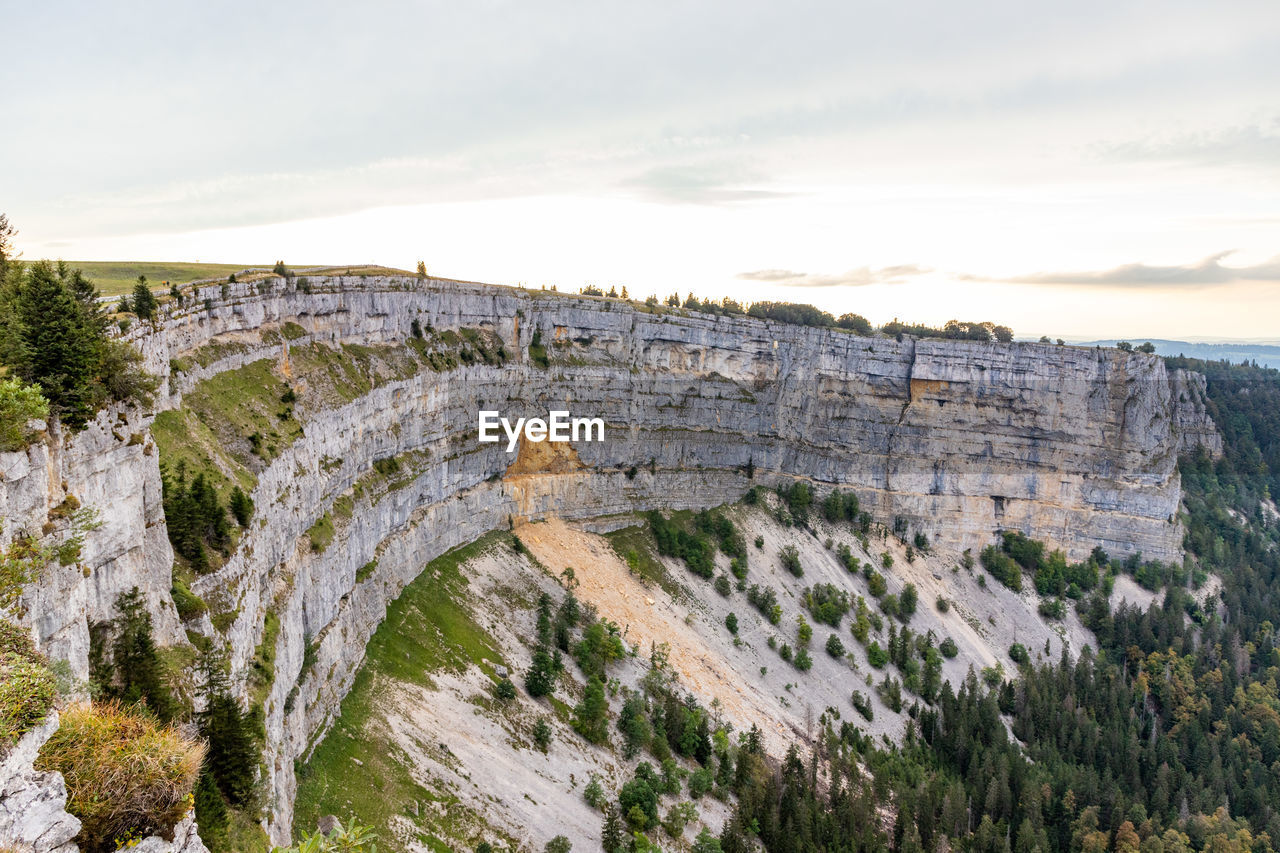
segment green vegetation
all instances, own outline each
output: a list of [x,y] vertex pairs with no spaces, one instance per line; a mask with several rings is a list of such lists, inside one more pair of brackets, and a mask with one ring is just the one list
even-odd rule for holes
[[656,542],[659,555],[676,557],[682,559],[691,572],[706,579],[712,579],[714,572],[714,546],[704,532],[691,532],[680,522],[668,519],[661,513],[655,510],[648,513],[649,526]]
[[27,427],[31,420],[46,420],[49,415],[49,404],[36,386],[24,386],[18,379],[0,379],[0,452],[10,452],[27,448],[35,434]]
[[41,750],[35,766],[40,770],[60,772],[65,780],[68,794],[67,810],[82,822],[76,841],[86,853],[114,852],[121,842],[170,831],[190,807],[204,752],[203,745],[183,735],[175,726],[162,724],[140,709],[110,702],[71,706],[61,716],[60,726]]
[[303,834],[297,844],[288,848],[278,848],[272,853],[377,853],[377,835],[370,827],[358,825],[353,817],[344,827],[341,823],[327,834],[318,831],[308,834]]
[[788,572],[797,577],[802,577],[804,573],[797,550],[794,545],[787,545],[780,550],[779,555],[779,560],[782,565]]
[[53,706],[56,692],[55,679],[44,657],[37,652],[28,632],[8,621],[0,620],[0,752],[6,751],[12,743],[40,722]]
[[[0,365],[28,386],[36,386],[51,412],[72,428],[81,428],[101,408],[112,401],[148,402],[158,383],[141,369],[141,358],[131,345],[107,335],[109,319],[98,301],[98,290],[81,272],[64,265],[39,262],[24,266],[5,262],[7,246],[0,250]],[[0,441],[20,446],[27,438],[21,431],[26,422],[13,420],[17,415],[36,413],[42,408],[38,399],[11,387],[0,400]]]
[[778,624],[781,618],[782,610],[778,602],[775,590],[767,586],[761,587],[754,583],[747,591],[748,602],[772,624]]
[[307,532],[311,551],[318,554],[327,549],[335,534],[334,524],[330,513],[326,512],[313,523]]
[[163,663],[152,635],[152,622],[143,594],[135,587],[117,598],[115,608],[119,615],[109,623],[92,626],[90,654],[90,678],[93,694],[99,698],[115,700],[129,705],[142,704],[163,723],[180,718],[184,710],[175,698]]
[[845,614],[849,611],[851,602],[847,592],[831,584],[818,584],[804,590],[802,597],[804,605],[819,623],[838,628]]
[[492,676],[490,665],[503,663],[495,643],[474,620],[464,603],[467,581],[460,570],[463,563],[509,539],[509,534],[495,533],[434,559],[389,607],[387,614],[368,645],[364,664],[342,704],[339,718],[314,751],[308,763],[299,769],[299,787],[295,826],[312,826],[325,814],[353,814],[388,838],[393,818],[404,815],[412,801],[436,802],[440,822],[455,820],[463,806],[421,786],[410,775],[401,752],[388,740],[388,733],[372,723],[380,715],[383,692],[395,681],[432,688],[431,673],[446,670],[458,672],[486,660],[485,669]]
[[916,337],[1008,343],[1013,341],[1013,332],[1009,327],[995,324],[988,321],[977,322],[952,320],[940,328],[903,323],[895,320],[881,327],[880,332],[892,336],[911,335]]
[[652,536],[646,527],[632,526],[604,534],[616,553],[624,560],[630,571],[647,583],[655,583],[674,599],[680,598],[684,592],[678,583],[670,575],[655,553],[656,545]]
[[70,262],[69,266],[82,270],[84,274],[94,280],[105,295],[121,295],[131,292],[140,276],[157,283],[164,282],[180,285],[203,279],[225,279],[229,275],[247,269],[246,265],[149,262]]
[[546,370],[549,366],[549,358],[545,346],[542,341],[541,329],[537,329],[533,335],[528,350],[531,362],[536,366]]
[[[175,474],[171,474],[166,468],[162,468],[162,492],[169,539],[176,553],[198,572],[210,571],[209,549],[213,550],[225,557],[230,551],[231,533],[226,506],[221,503],[217,493],[207,480],[203,472],[197,473],[188,484],[185,460],[180,460]],[[248,500],[241,490],[240,495]]]

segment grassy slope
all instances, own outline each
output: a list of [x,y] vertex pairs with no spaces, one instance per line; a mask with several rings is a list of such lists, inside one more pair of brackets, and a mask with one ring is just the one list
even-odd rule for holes
[[471,544],[457,548],[429,563],[390,607],[366,649],[365,663],[341,706],[340,716],[301,771],[294,825],[299,830],[311,829],[322,815],[359,816],[361,822],[383,829],[414,800],[435,801],[441,796],[416,783],[376,723],[381,687],[388,679],[431,687],[430,672],[448,670],[459,672],[484,660],[501,661],[496,642],[472,619],[464,604],[467,580],[459,569],[467,560],[509,537],[502,533],[491,533]]

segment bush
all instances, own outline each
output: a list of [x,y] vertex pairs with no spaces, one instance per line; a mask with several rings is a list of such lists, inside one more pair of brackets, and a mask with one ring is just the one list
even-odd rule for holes
[[944,596],[938,596],[936,600],[936,607],[939,612],[945,614],[949,612],[951,604]]
[[782,564],[790,573],[797,577],[803,577],[803,571],[797,550],[794,545],[788,545],[779,551],[779,557]]
[[0,621],[0,751],[39,723],[52,707],[56,692],[56,681],[42,657],[36,653],[29,637],[25,631],[7,622]]
[[880,645],[877,641],[872,641],[867,650],[869,663],[875,668],[883,668],[888,661],[888,654]]
[[208,610],[207,604],[202,598],[191,591],[186,581],[179,577],[175,576],[172,581],[171,594],[176,608],[181,619],[186,620],[196,618]]
[[67,810],[81,820],[81,831],[76,840],[86,853],[117,850],[116,839],[168,833],[192,806],[192,796],[204,755],[204,745],[185,736],[175,727],[162,725],[138,709],[112,702],[103,704],[74,706],[62,715],[60,727],[43,747],[36,762],[36,769],[61,772],[68,790]]
[[873,709],[869,699],[865,694],[855,691],[851,697],[851,701],[855,709],[868,721],[872,721],[874,717]]
[[16,379],[0,380],[0,452],[10,452],[25,448],[29,443],[33,435],[27,428],[27,423],[32,420],[46,420],[49,414],[49,405],[37,386],[25,386]]
[[903,621],[909,621],[910,617],[915,613],[918,600],[918,591],[914,584],[907,583],[900,594],[899,599],[899,614]]
[[939,650],[942,655],[948,659],[954,659],[958,653],[958,647],[954,639],[948,636],[940,643]]
[[1022,569],[1019,563],[1008,554],[994,546],[987,546],[980,552],[980,559],[984,568],[994,577],[1011,590],[1018,591],[1022,590]]
[[596,809],[600,808],[605,802],[605,794],[603,788],[595,774],[592,774],[588,783],[583,790],[583,796],[585,801],[591,808]]
[[1012,660],[1019,664],[1026,664],[1030,662],[1030,658],[1026,648],[1020,643],[1014,643],[1009,650],[1009,655]]
[[702,767],[696,770],[690,775],[688,784],[690,796],[697,799],[709,792],[712,788],[714,784],[714,778],[710,768]]
[[1045,599],[1038,605],[1038,611],[1041,616],[1047,619],[1062,620],[1065,615],[1065,607],[1061,599]]
[[738,620],[735,613],[731,612],[725,617],[725,625],[727,630],[732,634],[736,635],[738,631]]
[[507,701],[516,698],[516,688],[509,678],[502,678],[495,684],[495,695],[500,700]]
[[805,590],[803,594],[803,601],[806,607],[818,622],[838,628],[842,619],[849,609],[851,603],[848,593],[831,584],[818,584]]
[[535,723],[532,732],[532,736],[535,744],[541,752],[547,753],[553,738],[553,732],[549,723],[545,717],[540,717]]
[[794,663],[795,667],[803,672],[807,672],[812,666],[812,660],[806,648],[800,647],[795,656]]
[[832,633],[825,645],[827,653],[834,658],[839,658],[843,656],[845,652],[845,648],[838,635]]
[[[276,853],[376,853],[377,849],[376,840],[377,836],[370,828],[357,825],[354,819],[345,827],[340,824],[326,835],[318,831],[314,834],[302,836],[298,845],[289,848],[277,849]],[[482,843],[483,848],[489,846]]]

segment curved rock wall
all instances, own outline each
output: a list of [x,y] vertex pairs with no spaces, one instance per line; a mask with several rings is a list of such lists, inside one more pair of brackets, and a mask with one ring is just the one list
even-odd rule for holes
[[[253,497],[258,512],[226,566],[198,580],[193,590],[235,617],[227,631],[235,672],[247,671],[269,611],[280,617],[275,680],[266,701],[271,838],[282,843],[289,834],[294,793],[293,765],[326,729],[360,664],[366,643],[392,601],[428,560],[516,517],[604,518],[656,506],[700,508],[736,498],[755,480],[769,485],[801,477],[854,489],[879,520],[902,522],[949,549],[982,546],[1001,528],[1016,528],[1081,557],[1099,542],[1111,552],[1167,559],[1179,556],[1177,452],[1217,438],[1192,377],[1170,377],[1155,356],[1069,347],[880,339],[754,320],[644,311],[631,303],[467,283],[407,278],[312,279],[308,292],[282,280],[202,288],[186,308],[168,305],[155,329],[138,328],[132,336],[153,369],[167,377],[158,406],[175,407],[198,380],[266,356],[286,363],[290,342],[278,331],[293,322],[292,342],[403,343],[414,321],[437,329],[482,328],[497,333],[514,359],[501,367],[473,366],[391,382],[337,409],[309,413],[304,434],[259,474]],[[1,499],[41,517],[66,488],[101,502],[105,523],[85,547],[89,578],[52,580],[25,597],[40,636],[84,672],[86,646],[64,639],[103,614],[122,582],[167,591],[171,555],[158,512],[158,471],[149,438],[111,437],[109,412],[57,454],[32,448],[26,468],[7,458]],[[476,412],[494,408],[513,418],[559,408],[607,420],[606,441],[514,461],[502,446],[477,442]],[[390,491],[351,490],[377,459],[414,452],[412,474]],[[328,548],[314,554],[305,532],[344,493],[355,505]],[[205,366],[170,372],[208,342],[238,345]],[[161,637],[176,640],[181,629],[167,598],[156,606]],[[547,370],[532,364],[526,352],[536,333],[553,360]],[[302,673],[308,643],[315,663]],[[216,631],[206,616],[194,629]]]

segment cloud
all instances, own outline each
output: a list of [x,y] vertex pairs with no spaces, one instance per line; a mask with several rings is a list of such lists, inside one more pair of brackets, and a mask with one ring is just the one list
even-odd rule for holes
[[807,273],[781,269],[768,269],[739,273],[737,279],[770,283],[788,287],[807,288],[860,287],[878,284],[892,284],[903,283],[908,279],[933,272],[931,268],[910,264],[885,267],[875,270],[865,266],[838,274]]
[[1098,285],[1140,287],[1187,287],[1208,286],[1241,281],[1280,281],[1280,255],[1255,266],[1229,267],[1221,264],[1222,259],[1232,254],[1233,250],[1220,252],[1192,264],[1165,266],[1154,266],[1141,263],[1128,264],[1101,271],[1040,272],[1001,279],[995,279],[972,275],[960,276],[965,280],[1058,285]]
[[1260,166],[1270,169],[1280,163],[1280,116],[1268,122],[1230,127],[1215,131],[1179,135],[1165,139],[1152,139],[1100,146],[1098,150],[1103,159],[1128,162],[1159,160],[1206,166]]
[[652,168],[637,176],[622,181],[622,186],[635,189],[659,201],[691,204],[714,205],[740,203],[789,197],[792,193],[761,189],[766,180],[763,176],[749,169],[732,165],[715,163],[704,165],[677,165]]

